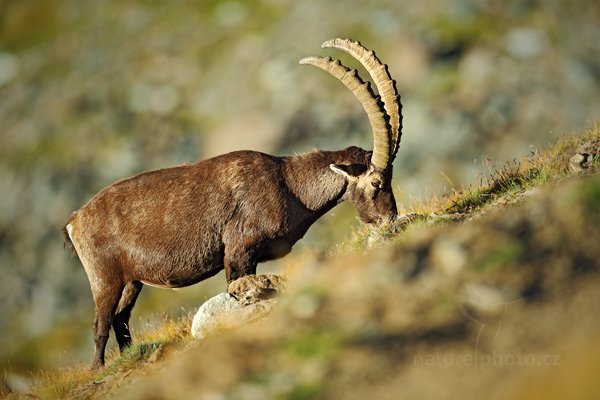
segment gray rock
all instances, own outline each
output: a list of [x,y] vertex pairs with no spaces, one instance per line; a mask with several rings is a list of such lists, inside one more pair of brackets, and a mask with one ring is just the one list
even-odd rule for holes
[[466,284],[462,304],[469,307],[479,315],[491,316],[500,314],[505,311],[507,306],[508,306],[520,300],[517,296],[497,288],[481,284],[474,284]]
[[272,297],[276,294],[281,292],[285,286],[285,281],[282,277],[275,275],[251,275],[232,282],[228,287],[229,293],[221,293],[207,300],[198,310],[193,319],[191,331],[192,336],[198,339],[202,339],[210,335],[235,328],[256,320],[266,317],[273,309],[276,302]]

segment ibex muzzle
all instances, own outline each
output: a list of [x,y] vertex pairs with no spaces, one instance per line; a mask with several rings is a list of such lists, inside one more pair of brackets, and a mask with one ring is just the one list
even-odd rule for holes
[[115,183],[103,189],[69,219],[64,229],[66,241],[71,242],[88,276],[96,309],[94,324],[95,354],[92,368],[103,366],[105,349],[111,325],[121,350],[131,343],[128,321],[135,302],[144,284],[168,288],[188,286],[209,278],[225,268],[227,283],[255,272],[258,262],[284,257],[315,221],[339,203],[346,200],[354,204],[362,221],[371,223],[395,217],[397,210],[391,186],[393,161],[398,148],[401,132],[401,108],[400,99],[386,66],[374,54],[359,43],[350,40],[334,39],[322,45],[344,50],[360,61],[372,77],[380,96],[375,95],[369,84],[362,81],[355,70],[349,70],[338,61],[315,57],[305,58],[300,63],[315,65],[336,77],[352,91],[366,111],[373,130],[374,146],[372,153],[354,146],[338,151],[316,151],[300,155],[277,157],[253,151],[237,151],[192,164],[147,172]]

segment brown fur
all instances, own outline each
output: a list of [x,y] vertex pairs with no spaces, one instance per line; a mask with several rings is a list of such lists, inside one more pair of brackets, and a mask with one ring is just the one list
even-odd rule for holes
[[[67,241],[71,242],[87,273],[96,307],[94,326],[96,349],[93,367],[104,365],[104,352],[111,324],[121,350],[131,342],[128,324],[129,316],[143,283],[170,288],[192,285],[225,270],[228,283],[246,275],[255,274],[257,263],[285,256],[316,220],[341,201],[348,200],[355,204],[363,221],[374,222],[382,217],[389,218],[397,214],[390,183],[391,177],[370,168],[370,153],[355,146],[332,152],[318,151],[287,157],[277,157],[250,151],[233,152],[192,164],[148,172],[115,183],[103,189],[71,217],[63,230]],[[386,186],[380,188],[372,185],[384,181]],[[71,238],[66,230],[71,225]]]

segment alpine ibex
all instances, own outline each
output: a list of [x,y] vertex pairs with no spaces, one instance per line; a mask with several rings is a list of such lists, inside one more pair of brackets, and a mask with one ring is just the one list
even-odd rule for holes
[[249,274],[256,274],[257,263],[285,256],[315,221],[345,199],[354,204],[362,222],[371,223],[395,217],[397,212],[391,186],[393,161],[397,152],[401,133],[401,102],[387,68],[373,52],[348,39],[332,39],[321,46],[345,50],[362,64],[373,78],[379,95],[353,71],[330,58],[310,57],[302,59],[299,63],[314,65],[330,73],[352,91],[366,111],[372,128],[374,147],[372,152],[356,147],[335,151],[315,151],[299,155],[278,157],[252,151],[238,151],[190,164],[143,173],[117,182],[103,189],[78,211],[74,212],[64,228],[65,240],[72,245],[88,276],[95,305],[94,333],[95,353],[92,368],[104,365],[104,355],[111,324],[121,351],[132,342],[128,323],[133,306],[144,284],[165,288],[185,287],[204,280],[225,269],[227,283]]

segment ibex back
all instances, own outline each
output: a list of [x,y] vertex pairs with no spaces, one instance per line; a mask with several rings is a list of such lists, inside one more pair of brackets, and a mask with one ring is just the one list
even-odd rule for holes
[[375,95],[369,84],[362,81],[355,70],[351,71],[336,60],[314,57],[303,59],[300,63],[315,65],[335,76],[351,90],[365,108],[373,130],[374,146],[372,153],[354,146],[338,151],[318,151],[287,157],[277,157],[253,151],[238,151],[188,165],[147,172],[115,183],[103,189],[69,219],[64,229],[66,241],[71,242],[88,276],[95,304],[94,336],[95,344],[94,369],[104,365],[104,351],[112,325],[121,351],[131,343],[128,321],[135,302],[144,284],[167,288],[188,286],[209,278],[225,268],[227,283],[243,276],[256,273],[257,263],[285,256],[314,222],[340,202],[347,200],[354,204],[362,221],[371,223],[395,217],[397,210],[391,187],[392,163],[398,148],[401,130],[401,104],[394,83],[387,70],[373,52],[350,40],[335,39],[324,43],[322,47],[335,47],[346,51],[363,64],[372,77],[380,96]]

